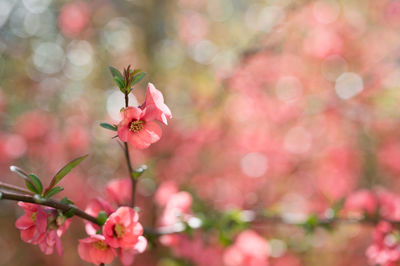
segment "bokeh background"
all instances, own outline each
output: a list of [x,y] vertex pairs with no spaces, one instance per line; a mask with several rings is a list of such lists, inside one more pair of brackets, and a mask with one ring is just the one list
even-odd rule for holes
[[[147,82],[151,82],[162,91],[174,117],[168,127],[164,127],[162,140],[144,151],[132,151],[134,165],[148,164],[149,169],[139,182],[137,199],[143,210],[142,221],[147,226],[154,224],[158,211],[152,200],[159,182],[172,179],[183,189],[190,191],[205,203],[218,210],[241,209],[267,209],[279,213],[289,222],[300,221],[313,212],[322,212],[339,199],[360,188],[385,188],[395,193],[399,191],[400,157],[399,117],[400,89],[400,0],[321,0],[317,1],[285,0],[175,0],[168,1],[112,0],[70,1],[48,0],[0,0],[0,181],[23,185],[22,181],[8,170],[10,165],[17,165],[34,173],[47,182],[58,169],[73,158],[88,153],[90,157],[62,182],[65,189],[61,196],[67,196],[83,209],[90,198],[103,194],[104,185],[108,180],[125,177],[127,172],[121,150],[110,132],[99,127],[100,122],[117,123],[124,97],[113,84],[108,65],[121,69],[129,64],[146,72],[146,77],[135,89],[131,99],[133,105],[143,101]],[[321,230],[308,236],[299,228],[282,225],[266,225],[259,229],[270,242],[271,265],[283,266],[318,265],[366,265],[365,250],[371,240],[371,228],[355,225],[343,225],[332,232]],[[84,237],[83,223],[77,218],[63,238],[65,253],[63,257],[42,255],[38,248],[22,242],[13,222],[23,213],[14,202],[0,202],[0,265],[88,265],[79,259],[76,248],[78,239]],[[157,247],[135,258],[138,265],[175,266],[189,263],[174,257],[166,248]]]

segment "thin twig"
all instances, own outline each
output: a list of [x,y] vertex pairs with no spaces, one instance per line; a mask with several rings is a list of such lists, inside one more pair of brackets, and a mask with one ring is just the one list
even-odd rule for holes
[[4,189],[6,190],[13,191],[30,195],[33,195],[33,193],[28,190],[24,189],[24,188],[9,184],[5,183],[0,181],[0,189]]

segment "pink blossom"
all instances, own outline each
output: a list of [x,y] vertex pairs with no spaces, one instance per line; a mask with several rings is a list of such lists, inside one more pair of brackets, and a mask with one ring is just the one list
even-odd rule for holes
[[51,208],[44,208],[39,205],[29,203],[19,202],[18,204],[25,210],[25,214],[16,221],[16,227],[21,230],[21,238],[26,242],[39,245],[42,252],[47,255],[53,253],[54,247],[56,247],[59,255],[62,255],[63,251],[60,238],[69,226],[70,220],[65,220],[65,218],[58,217],[57,211]]
[[166,181],[161,184],[157,190],[155,196],[155,201],[158,205],[163,207],[166,206],[166,205],[171,197],[172,196],[178,192],[178,188],[174,181]]
[[153,143],[157,142],[161,138],[162,132],[160,127],[156,123],[152,121],[154,118],[146,114],[146,110],[134,107],[127,107],[121,111],[123,119],[118,126],[118,135],[121,141],[127,142],[133,146],[139,149],[144,149],[148,147]]
[[142,106],[146,113],[146,116],[150,117],[159,121],[167,125],[167,119],[173,118],[170,110],[166,104],[164,102],[164,98],[161,92],[155,88],[155,87],[152,83],[148,83],[148,87],[147,87],[145,103]]
[[139,216],[137,212],[131,208],[127,207],[120,207],[113,213],[109,216],[106,222],[103,227],[103,233],[105,237],[106,241],[111,247],[116,248],[130,249],[134,248],[143,244],[140,237],[143,233],[143,229],[142,225],[138,222]]
[[105,188],[105,192],[109,199],[118,204],[119,205],[126,205],[131,199],[131,190],[132,192],[131,182],[130,178],[124,178],[122,179],[116,179],[112,180],[107,184]]
[[190,210],[192,203],[192,196],[187,192],[182,191],[170,196],[163,213],[160,219],[160,225],[164,226],[169,225],[173,225],[178,222],[182,220],[187,220],[190,216]]
[[378,204],[376,195],[375,197],[372,192],[367,190],[360,190],[350,194],[346,199],[344,206],[343,211],[351,216],[355,216],[359,217],[365,214],[373,215],[375,213]]
[[400,242],[398,238],[399,231],[395,230],[391,224],[387,222],[381,221],[376,227],[373,236],[373,243],[367,248],[366,255],[372,265],[378,264],[382,266],[393,266],[397,264],[400,260]]
[[22,202],[18,202],[18,205],[24,209],[25,214],[16,220],[15,226],[20,230],[22,240],[28,243],[37,244],[41,242],[46,235],[48,219],[49,216],[44,209],[44,208],[39,205],[28,203]]
[[226,265],[231,266],[268,266],[268,253],[269,247],[267,241],[265,240],[252,230],[247,230],[239,234],[234,244],[225,251],[224,256],[224,260]]
[[111,263],[116,255],[116,251],[108,245],[103,235],[92,235],[88,237],[80,240],[79,239],[78,252],[80,257],[84,261],[98,265],[102,263],[107,264]]

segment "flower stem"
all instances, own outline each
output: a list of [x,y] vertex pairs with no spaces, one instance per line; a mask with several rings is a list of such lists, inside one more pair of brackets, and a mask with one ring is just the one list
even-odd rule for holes
[[[129,148],[127,142],[124,142],[124,152],[128,168],[129,172],[129,178],[130,176],[132,190],[131,195],[131,206],[134,207],[135,207],[135,201],[136,183],[137,183],[136,179],[133,178],[132,175],[134,171],[132,165],[130,157]],[[124,94],[125,96],[125,107],[127,108],[129,105],[129,100],[128,93],[126,90]]]

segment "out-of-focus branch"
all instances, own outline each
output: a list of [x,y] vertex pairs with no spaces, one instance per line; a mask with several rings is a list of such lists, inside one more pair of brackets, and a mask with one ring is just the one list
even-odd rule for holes
[[25,189],[17,186],[5,183],[0,181],[0,189],[4,189],[8,191],[12,191],[21,193],[29,195],[33,195],[33,193],[28,190]]
[[[20,194],[13,192],[6,191],[5,189],[0,188],[0,199],[26,202],[51,207],[63,211],[68,211],[72,209],[75,215],[81,218],[101,226],[102,224],[98,221],[96,217],[90,215],[73,205],[69,204],[65,204],[59,201],[52,199],[47,199],[39,197],[35,195]],[[297,222],[291,222],[278,215],[259,215],[252,211],[244,211],[243,222],[247,222],[256,226],[261,225],[278,225],[301,226],[305,223]],[[400,225],[400,221],[394,221],[383,218],[376,219],[372,219],[368,217],[363,217],[358,219],[352,218],[346,218],[337,217],[333,218],[318,219],[316,226],[332,226],[344,224],[360,224],[374,226],[379,221],[385,221],[396,225]],[[181,223],[177,223],[174,225],[161,227],[159,228],[144,228],[144,235],[159,237],[158,236],[184,232],[186,224]],[[201,224],[199,226],[195,228],[201,228]]]

